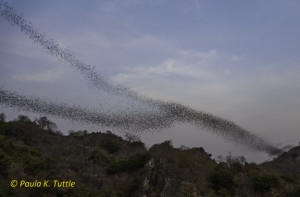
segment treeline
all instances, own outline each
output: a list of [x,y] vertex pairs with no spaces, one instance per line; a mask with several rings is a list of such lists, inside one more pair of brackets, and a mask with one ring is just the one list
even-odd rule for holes
[[[236,157],[229,155],[217,161],[211,158],[211,154],[206,153],[203,148],[190,148],[183,146],[179,148],[174,148],[171,141],[167,141],[154,145],[147,150],[138,137],[128,133],[124,139],[115,135],[111,131],[90,133],[86,130],[72,131],[66,136],[57,130],[57,125],[46,117],[41,117],[31,121],[27,116],[21,115],[11,121],[5,121],[5,114],[1,113],[0,118],[0,197],[13,196],[67,196],[173,196],[217,196],[265,196],[300,197],[300,176],[297,174],[274,172],[271,167],[272,163],[268,163],[269,167],[263,167],[254,163],[248,163],[244,157]],[[76,183],[74,188],[12,188],[10,184],[11,180],[41,181],[46,180],[71,180]],[[297,162],[300,157],[300,152],[295,151],[285,153],[285,158],[291,155],[291,162]]]

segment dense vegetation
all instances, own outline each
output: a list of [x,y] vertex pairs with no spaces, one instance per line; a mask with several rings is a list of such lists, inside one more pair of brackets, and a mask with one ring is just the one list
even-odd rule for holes
[[[300,147],[295,147],[272,161],[261,165],[246,162],[244,158],[228,156],[221,161],[216,162],[203,148],[173,148],[171,141],[166,141],[160,144],[153,145],[148,151],[143,143],[133,136],[123,139],[113,134],[109,131],[105,132],[89,133],[85,131],[70,131],[67,137],[56,131],[56,125],[46,117],[42,117],[33,121],[26,116],[21,115],[14,121],[5,121],[5,114],[0,114],[0,197],[13,196],[97,196],[202,196],[208,197],[221,196],[280,196],[293,197],[300,196]],[[75,187],[39,187],[31,188],[10,186],[11,180],[42,181],[46,180],[71,181],[75,182]]]

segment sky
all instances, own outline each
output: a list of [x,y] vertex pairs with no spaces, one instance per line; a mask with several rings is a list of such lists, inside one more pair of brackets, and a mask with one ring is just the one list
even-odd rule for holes
[[[242,1],[192,0],[185,1],[175,0],[140,1],[136,0],[106,0],[74,1],[60,0],[45,1],[31,0],[26,1],[12,0],[8,2],[16,13],[21,13],[39,31],[54,39],[64,48],[68,49],[80,60],[91,65],[109,81],[126,87],[148,97],[168,101],[175,101],[196,109],[204,111],[235,122],[253,133],[266,139],[280,147],[288,145],[297,145],[300,140],[300,98],[300,55],[300,2],[289,0]],[[11,91],[34,96],[95,108],[104,105],[108,111],[120,112],[136,108],[135,104],[118,97],[91,89],[83,78],[69,66],[51,56],[31,40],[15,26],[0,17],[0,86]],[[148,146],[167,140],[172,140],[175,146],[203,146],[206,151],[212,153],[216,156],[231,153],[238,155],[244,154],[248,160],[261,162],[269,158],[266,154],[248,150],[244,147],[234,144],[193,125],[177,124],[168,129],[137,134]],[[73,122],[50,117],[64,134],[70,130],[86,129],[90,131],[104,131],[108,129],[118,134],[124,135],[116,130],[99,126]],[[1,106],[1,110],[11,119],[16,118],[18,114],[28,114],[32,119],[41,115],[20,111]]]

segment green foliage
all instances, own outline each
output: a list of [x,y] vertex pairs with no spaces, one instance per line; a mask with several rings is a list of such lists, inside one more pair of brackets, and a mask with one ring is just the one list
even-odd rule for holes
[[161,152],[167,152],[171,150],[174,150],[174,148],[172,144],[172,141],[168,140],[166,141],[165,141],[159,144],[154,144],[150,149],[150,151],[154,152],[153,151],[157,152],[155,151],[159,150]]
[[0,173],[5,174],[6,174],[8,168],[12,161],[12,158],[3,151],[0,148]]
[[3,140],[4,142],[5,136],[1,134],[0,135],[0,149],[2,144],[3,146]]
[[144,167],[144,166],[148,161],[151,157],[152,156],[148,153],[136,153],[136,154],[130,157],[129,159],[125,160],[120,160],[112,161],[108,167],[107,169],[107,173],[110,174],[116,174],[121,172],[135,170]]
[[13,130],[18,129],[25,130],[29,129],[33,129],[34,127],[34,129],[38,128],[38,124],[37,126],[36,122],[31,121],[29,117],[25,115],[19,115],[17,119],[11,122],[8,122],[13,126]]
[[280,186],[279,178],[277,176],[273,175],[261,175],[263,176],[258,176],[254,177],[252,181],[253,181],[253,188],[255,192],[262,193],[268,192],[271,188],[274,188]]
[[[35,196],[136,196],[143,195],[137,191],[143,191],[148,197],[162,194],[166,189],[183,196],[191,196],[198,195],[214,197],[219,196],[280,196],[295,197],[300,196],[300,186],[298,174],[291,173],[280,177],[265,174],[273,171],[261,165],[246,162],[243,157],[226,156],[219,165],[201,148],[190,148],[186,147],[174,148],[171,141],[166,141],[160,144],[154,145],[147,151],[143,143],[135,136],[127,135],[127,141],[110,132],[104,133],[90,133],[83,131],[71,132],[69,136],[58,135],[52,131],[42,131],[48,127],[31,121],[27,116],[19,116],[18,120],[6,122],[0,120],[0,196],[18,196],[22,197]],[[27,180],[52,180],[56,179],[76,181],[76,188],[67,189],[49,188],[44,190],[40,188],[23,191],[14,189],[9,186],[10,179],[22,179]],[[152,156],[153,160],[148,168],[143,168]],[[286,154],[289,162],[297,162],[291,160],[290,154]],[[298,149],[294,149],[295,156],[299,155]],[[282,170],[281,175],[286,173]],[[254,190],[259,193],[255,195]]]
[[232,173],[232,172],[229,171],[223,163],[221,163],[216,166],[215,170],[212,175],[211,180],[212,186],[215,191],[220,194],[231,193],[233,193],[236,185],[234,181],[234,177]]
[[31,147],[26,146],[23,146],[19,147],[13,147],[18,150],[15,150],[20,153],[25,155],[28,154],[39,157],[41,156],[41,153],[35,149]]
[[4,135],[8,135],[8,134],[11,129],[11,124],[9,123],[4,122],[0,121],[0,134]]
[[119,160],[117,161],[111,162],[109,166],[108,166],[106,170],[107,174],[115,174],[126,171],[127,169],[127,164],[126,160]]
[[112,159],[112,158],[109,157],[105,155],[102,151],[98,150],[96,150],[92,151],[92,152],[88,159],[92,161],[96,164],[107,163],[113,160]]
[[36,142],[34,139],[35,138],[30,138],[27,137],[23,138],[24,145],[25,144],[29,146],[31,146],[37,143]]
[[245,171],[249,177],[256,177],[254,176],[261,175],[264,171],[264,169],[256,164],[252,162],[250,163],[245,163],[245,167],[244,165]]
[[23,163],[25,172],[33,175],[37,175],[40,170],[41,170],[43,163],[42,158],[30,156],[26,156]]
[[110,153],[116,153],[120,150],[120,146],[115,142],[111,140],[103,140],[101,144],[102,149],[103,148]]
[[24,167],[24,171],[27,173],[35,176],[39,174],[43,174],[46,175],[50,173],[50,169],[51,170],[55,169],[56,163],[55,159],[48,157],[42,157],[40,153],[37,151],[33,149],[28,148],[24,148],[23,151],[20,148],[20,152],[23,152],[22,156],[22,162]]
[[289,183],[297,184],[300,183],[297,177],[287,175],[283,175],[279,177]]
[[151,156],[149,153],[136,153],[136,154],[130,157],[127,161],[127,170],[134,170],[139,168],[144,167],[145,164],[150,160]]
[[124,137],[125,137],[125,139],[131,147],[143,147],[144,149],[145,145],[140,139],[139,136],[133,134],[127,133],[126,133]]

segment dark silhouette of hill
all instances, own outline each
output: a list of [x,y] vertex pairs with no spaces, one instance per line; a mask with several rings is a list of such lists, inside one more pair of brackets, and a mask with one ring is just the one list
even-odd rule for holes
[[[203,148],[189,148],[185,147],[173,148],[171,141],[166,141],[160,144],[153,145],[148,151],[143,143],[133,136],[128,135],[126,140],[113,134],[109,131],[105,132],[89,133],[85,131],[71,131],[67,137],[56,130],[56,125],[46,117],[42,117],[34,121],[25,116],[20,116],[14,121],[5,121],[5,115],[1,113],[0,120],[0,197],[13,196],[27,197],[32,196],[131,196],[168,196],[172,197],[181,196],[200,196],[204,197],[223,196],[285,196],[294,197],[300,195],[299,154],[300,147],[295,147],[272,161],[258,165],[254,163],[249,163],[242,157],[227,156],[221,161],[216,162]],[[17,181],[16,187],[10,187],[13,180]],[[44,181],[49,182],[44,187]],[[26,184],[20,185],[23,180]]]
[[289,151],[283,153],[276,158],[269,162],[266,162],[261,165],[262,166],[266,168],[271,172],[272,172],[284,175],[291,175],[300,177],[300,146],[299,146],[291,148]]

